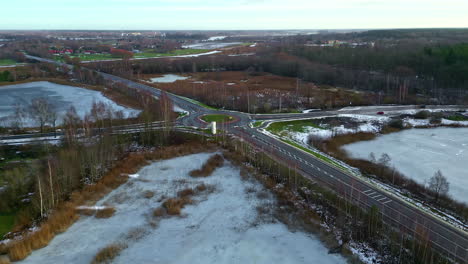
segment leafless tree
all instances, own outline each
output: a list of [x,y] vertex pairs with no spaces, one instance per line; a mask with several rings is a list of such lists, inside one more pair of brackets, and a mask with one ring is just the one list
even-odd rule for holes
[[38,123],[39,123],[41,133],[42,133],[44,127],[50,119],[51,113],[53,108],[51,104],[44,98],[34,98],[31,103],[29,110],[29,113],[31,117],[32,118]]
[[449,183],[446,177],[442,174],[440,170],[438,170],[429,180],[428,185],[429,189],[433,191],[435,193],[436,197],[435,198],[437,203],[441,195],[445,195],[448,193],[449,189]]
[[386,153],[383,153],[380,158],[379,157],[378,163],[383,166],[388,166],[391,160],[390,156]]
[[79,117],[74,106],[71,106],[67,111],[63,119],[63,124],[65,128],[65,132],[66,138],[67,140],[70,145],[75,142],[77,134],[77,131],[80,126],[81,119]]
[[27,116],[27,112],[23,105],[19,102],[15,102],[13,106],[14,108],[14,112],[13,119],[11,123],[11,125],[14,129],[19,130],[21,130],[24,124],[24,122]]

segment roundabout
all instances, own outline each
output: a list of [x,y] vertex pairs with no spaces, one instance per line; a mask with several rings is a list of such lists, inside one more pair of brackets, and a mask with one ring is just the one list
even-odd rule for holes
[[199,116],[199,119],[204,122],[207,123],[215,122],[219,124],[228,124],[233,123],[239,121],[239,118],[230,115],[224,114],[204,114],[206,115]]

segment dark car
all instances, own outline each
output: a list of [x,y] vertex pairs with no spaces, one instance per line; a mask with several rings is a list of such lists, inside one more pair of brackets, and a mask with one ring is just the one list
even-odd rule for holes
[[384,115],[384,112],[383,111],[379,111],[378,113],[377,111],[377,115]]

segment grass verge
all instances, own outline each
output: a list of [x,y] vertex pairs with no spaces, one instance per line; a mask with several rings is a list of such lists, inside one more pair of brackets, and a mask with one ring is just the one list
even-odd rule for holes
[[206,115],[201,117],[202,120],[209,123],[213,122],[222,123],[229,122],[233,120],[233,117],[228,115],[220,114],[209,114],[211,115]]
[[325,156],[311,150],[292,141],[286,139],[282,139],[282,137],[280,140],[292,146],[302,150],[310,154],[319,159],[332,165],[339,168],[340,169],[349,172],[348,168],[345,167],[333,160]]
[[203,103],[193,99],[182,96],[176,95],[179,97],[194,104],[198,105],[205,108],[212,110],[218,110],[220,109],[210,106],[209,106]]
[[9,232],[10,232],[14,225],[15,218],[15,214],[11,213],[1,213],[0,216],[0,238],[1,238],[6,234]]
[[0,59],[0,66],[5,66],[16,65],[17,63],[17,62],[11,59]]
[[307,127],[312,127],[320,129],[325,129],[317,125],[312,121],[309,119],[307,120],[296,120],[292,121],[276,122],[271,123],[266,129],[271,133],[280,134],[285,131],[292,132],[300,132],[302,133],[307,132]]

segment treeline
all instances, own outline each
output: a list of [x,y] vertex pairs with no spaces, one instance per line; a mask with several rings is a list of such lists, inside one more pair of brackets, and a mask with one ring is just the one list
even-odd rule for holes
[[442,89],[468,89],[468,44],[458,44],[450,46],[438,46],[416,43],[399,43],[392,45],[379,45],[372,48],[367,46],[361,47],[351,47],[346,45],[335,47],[317,47],[297,46],[293,47],[290,53],[299,57],[305,58],[310,61],[347,69],[369,71],[375,71],[386,75],[386,74],[414,82],[418,81],[423,82],[432,83],[431,88],[436,86]]
[[232,56],[222,55],[188,58],[134,61],[130,63],[121,61],[93,63],[93,67],[100,70],[129,78],[134,78],[141,74],[151,74],[173,72],[182,73],[212,71],[244,71],[267,72],[281,76],[292,77],[322,85],[327,85],[373,92],[379,95],[374,103],[391,103],[416,104],[420,103],[447,104],[463,104],[468,102],[468,44],[442,45],[434,45],[428,42],[411,42],[375,44],[375,46],[363,46],[353,47],[348,45],[329,47],[310,47],[292,42],[285,41],[266,48],[258,49],[256,56]]

